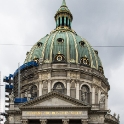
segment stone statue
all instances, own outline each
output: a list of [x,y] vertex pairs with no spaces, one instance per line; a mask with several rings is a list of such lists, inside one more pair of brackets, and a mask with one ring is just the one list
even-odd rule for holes
[[119,122],[120,119],[120,115],[118,113],[118,117],[117,118]]
[[28,94],[27,97],[28,102],[31,98],[31,94]]
[[116,113],[115,113],[113,115],[116,119]]
[[81,97],[82,97],[82,101],[86,101],[86,95],[83,91]]
[[27,93],[26,91],[24,97],[28,98],[27,97]]
[[10,102],[13,103],[14,102],[14,98],[13,89],[10,96],[9,94],[9,96]]
[[101,95],[100,102],[105,103],[105,94],[101,93]]
[[109,108],[108,114],[112,113],[111,112],[111,110]]

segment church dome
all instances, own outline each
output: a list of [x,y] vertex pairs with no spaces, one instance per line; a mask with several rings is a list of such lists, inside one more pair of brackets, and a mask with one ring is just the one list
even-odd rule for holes
[[89,67],[94,68],[102,73],[104,73],[101,61],[98,55],[98,51],[94,50],[91,46],[87,40],[78,35],[77,34],[74,30],[71,29],[71,24],[73,17],[70,11],[66,5],[65,0],[63,0],[63,2],[60,8],[57,12],[55,16],[56,24],[56,29],[54,30],[49,34],[42,38],[37,42],[35,44],[27,54],[27,56],[24,63],[27,63],[31,61],[37,61],[42,58],[44,64],[45,63],[65,63],[80,64],[80,65]]

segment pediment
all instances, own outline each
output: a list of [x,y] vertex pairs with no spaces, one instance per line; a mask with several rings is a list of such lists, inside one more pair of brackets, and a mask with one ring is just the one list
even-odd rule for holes
[[54,92],[51,92],[47,94],[41,96],[27,102],[22,104],[19,108],[37,108],[52,107],[80,107],[85,106],[89,107],[89,105],[83,102],[78,100],[66,95],[53,91]]
[[33,105],[36,106],[57,106],[55,107],[60,106],[77,106],[75,104],[71,103],[60,98],[58,98],[55,96],[52,98],[51,98],[39,103],[40,104]]

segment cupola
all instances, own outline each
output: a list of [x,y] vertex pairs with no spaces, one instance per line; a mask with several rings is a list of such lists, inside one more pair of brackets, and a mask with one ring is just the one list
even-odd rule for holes
[[71,24],[73,19],[73,16],[70,11],[66,5],[66,1],[64,0],[63,1],[61,6],[55,15],[56,27],[56,28],[60,27],[64,27],[71,28]]

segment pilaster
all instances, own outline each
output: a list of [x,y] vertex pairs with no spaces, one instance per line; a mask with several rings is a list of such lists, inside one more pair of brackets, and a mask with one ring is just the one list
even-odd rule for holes
[[42,119],[41,121],[40,119],[40,124],[47,124],[47,120],[46,119]]
[[43,81],[39,82],[39,96],[43,95],[42,94],[42,82]]
[[48,93],[51,92],[51,80],[48,80]]
[[70,80],[67,80],[67,95],[70,96]]
[[98,104],[100,102],[101,92],[99,88],[98,95]]
[[69,119],[64,119],[62,120],[63,124],[69,124]]
[[95,104],[95,87],[93,87],[92,90],[92,104]]
[[108,96],[106,96],[105,99],[105,110],[108,110]]
[[81,120],[82,124],[88,124],[88,120],[87,119],[83,119]]
[[76,88],[76,99],[80,100],[79,99],[79,81],[77,81]]

